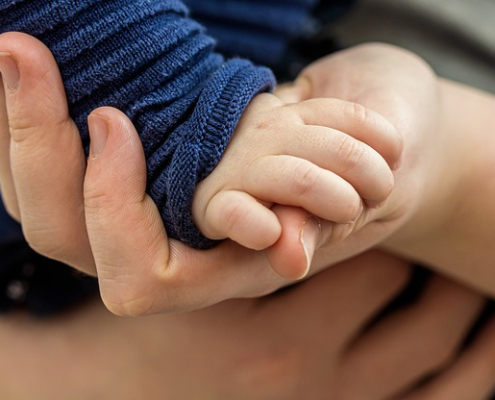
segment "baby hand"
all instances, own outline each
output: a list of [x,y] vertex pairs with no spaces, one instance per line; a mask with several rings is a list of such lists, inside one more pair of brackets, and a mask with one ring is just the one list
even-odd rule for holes
[[257,250],[265,249],[277,242],[281,234],[281,226],[277,218],[270,208],[273,203],[301,207],[320,218],[342,224],[349,224],[357,220],[365,207],[376,207],[385,200],[392,191],[394,180],[392,171],[396,166],[402,151],[402,138],[392,124],[379,114],[354,103],[328,98],[313,99],[294,104],[286,104],[273,95],[263,94],[255,98],[244,113],[220,163],[208,177],[198,185],[193,204],[193,213],[197,226],[204,235],[212,239],[230,238],[246,247]]

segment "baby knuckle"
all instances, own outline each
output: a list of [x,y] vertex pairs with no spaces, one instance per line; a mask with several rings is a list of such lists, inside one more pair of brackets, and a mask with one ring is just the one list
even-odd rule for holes
[[362,200],[352,187],[348,188],[348,193],[343,196],[344,201],[340,204],[338,210],[339,214],[339,218],[335,222],[343,223],[344,224],[355,223],[358,216],[359,211],[363,209]]
[[224,211],[222,224],[224,229],[229,233],[242,223],[246,214],[246,210],[238,203],[230,202],[224,205]]
[[267,119],[261,119],[257,121],[256,122],[254,127],[255,131],[264,132],[273,128],[272,122],[270,118],[265,118]]
[[362,126],[368,123],[369,117],[370,119],[370,114],[367,108],[360,104],[351,102],[346,102],[344,106],[344,115],[351,121],[358,126]]
[[360,164],[365,154],[365,148],[364,144],[353,138],[349,136],[345,136],[342,141],[338,150],[337,155],[337,159],[340,165],[341,172],[344,173],[353,169]]
[[358,213],[363,210],[363,206],[361,198],[356,194],[354,194],[353,199],[353,200],[348,202],[347,213],[346,211],[345,218],[346,220],[354,223],[356,220],[356,216],[360,217],[359,216]]
[[258,121],[255,127],[255,131],[250,133],[250,136],[255,136],[258,144],[259,143],[266,145],[270,144],[271,141],[279,142],[284,140],[287,136],[287,125],[285,124],[288,120],[288,117],[281,112],[278,112],[273,115],[269,116],[262,120]]
[[303,196],[311,192],[317,186],[319,179],[321,175],[321,171],[312,164],[302,159],[295,167],[293,171],[292,187],[292,191],[299,196]]

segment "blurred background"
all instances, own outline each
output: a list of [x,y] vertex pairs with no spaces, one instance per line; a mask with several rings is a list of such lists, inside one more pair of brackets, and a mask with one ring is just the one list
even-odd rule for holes
[[340,45],[347,47],[368,41],[378,41],[397,45],[414,51],[427,60],[439,75],[495,93],[495,1],[491,0],[359,0],[354,8],[342,19],[329,28],[332,35],[337,38]]

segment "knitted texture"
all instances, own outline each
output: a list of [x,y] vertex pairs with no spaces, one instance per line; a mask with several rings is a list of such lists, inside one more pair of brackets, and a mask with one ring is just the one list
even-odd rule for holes
[[204,32],[202,26],[189,18],[187,8],[180,0],[0,0],[0,32],[21,31],[37,37],[49,47],[59,65],[66,90],[71,115],[79,128],[86,152],[90,146],[86,119],[91,110],[104,105],[117,107],[129,116],[140,133],[147,161],[148,177],[148,192],[159,208],[169,236],[180,240],[196,248],[208,248],[216,243],[202,236],[192,220],[191,207],[195,186],[210,173],[219,161],[243,111],[257,93],[272,89],[275,80],[270,70],[240,59],[226,60],[214,50],[214,40]]

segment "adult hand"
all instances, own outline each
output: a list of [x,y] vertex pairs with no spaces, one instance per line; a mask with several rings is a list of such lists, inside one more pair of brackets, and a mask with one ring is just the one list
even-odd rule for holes
[[[480,296],[440,277],[433,278],[420,299],[406,308],[385,316],[370,326],[370,322],[408,282],[409,268],[406,263],[375,251],[349,260],[285,291],[259,299],[231,300],[206,309],[179,315],[162,315],[135,319],[113,317],[98,302],[71,314],[40,322],[16,315],[0,320],[0,370],[3,378],[0,393],[1,398],[32,398],[34,393],[38,400],[58,398],[84,399],[134,398],[183,400],[198,399],[233,400],[301,400],[485,400],[495,385],[495,325],[492,321],[469,348],[459,354],[458,349],[485,302]],[[435,376],[424,385],[417,386],[430,376]]]
[[[253,252],[227,241],[211,251],[201,252],[195,251],[176,241],[168,240],[156,207],[145,193],[146,181],[145,161],[138,135],[129,120],[115,109],[105,108],[97,110],[89,117],[91,153],[86,165],[77,129],[69,116],[61,79],[54,60],[46,47],[27,35],[12,33],[0,37],[0,68],[2,72],[6,102],[2,120],[1,141],[0,178],[4,200],[10,213],[22,222],[25,235],[32,247],[40,253],[91,273],[97,272],[103,299],[110,310],[118,314],[135,315],[200,308],[234,297],[252,297],[269,293],[289,283],[275,274],[270,267],[279,264],[287,270],[310,262],[320,234],[318,222],[304,211],[283,207],[273,208],[284,228],[281,239],[266,252]],[[325,259],[313,273],[339,259],[328,252]],[[339,228],[326,224],[326,230],[335,232]],[[357,247],[345,256],[362,251],[364,247]]]
[[249,251],[231,242],[226,242],[211,251],[195,251],[176,241],[169,241],[155,205],[145,193],[146,180],[145,161],[139,137],[129,120],[115,109],[99,109],[90,116],[91,153],[86,163],[78,132],[68,113],[63,86],[56,64],[47,48],[35,39],[23,34],[11,33],[0,36],[0,66],[3,82],[0,110],[0,178],[3,198],[9,212],[22,223],[25,236],[32,247],[40,253],[91,273],[97,272],[103,298],[109,308],[116,313],[133,315],[198,308],[229,298],[260,296],[289,283],[271,271],[270,264],[283,263],[307,266],[315,247],[318,234],[318,223],[302,210],[286,208],[274,209],[284,226],[284,233],[278,243],[266,252]]
[[[380,209],[365,214],[354,224],[341,225],[322,223],[320,234],[318,222],[300,210],[280,207],[274,209],[284,226],[282,239],[266,252],[253,252],[227,241],[211,251],[200,252],[168,239],[155,206],[145,192],[145,162],[138,135],[129,120],[115,109],[105,108],[97,110],[89,117],[92,152],[86,165],[78,133],[68,114],[61,79],[51,54],[39,41],[21,34],[7,34],[0,37],[0,65],[5,86],[8,113],[3,112],[0,148],[0,167],[2,192],[11,213],[22,221],[24,231],[29,242],[37,251],[86,271],[97,271],[103,298],[109,309],[118,314],[135,315],[200,308],[234,297],[252,297],[269,293],[289,283],[275,274],[270,266],[277,263],[301,265],[311,259],[318,242],[318,248],[310,273],[316,272],[366,249],[381,241],[413,214],[416,201],[410,194],[421,195],[405,185],[399,193],[408,193],[407,197],[395,196]],[[404,71],[388,89],[376,96],[382,78],[367,92],[367,79],[357,72],[368,66],[368,60],[358,63],[359,57],[332,57],[331,62],[341,74],[350,74],[347,84],[338,85],[328,75],[328,64],[317,63],[305,72],[322,85],[312,85],[312,92],[302,94],[307,97],[325,95],[372,102],[372,109],[393,103],[395,108],[407,115],[411,109],[395,101],[399,93],[412,93],[403,74],[425,75],[424,84],[415,84],[415,90],[420,89],[420,100],[436,87],[429,84],[434,77],[426,66],[408,54],[397,56],[396,50],[387,49],[386,64],[390,66],[404,61],[404,68],[389,68],[391,77],[397,70]],[[429,107],[429,103],[420,103],[414,96],[412,104],[415,112]],[[430,119],[425,117],[420,131],[428,132]],[[368,224],[355,234],[350,235],[358,224]],[[403,123],[418,123],[409,117]],[[350,59],[357,69],[348,68]],[[415,152],[408,149],[411,160]]]

